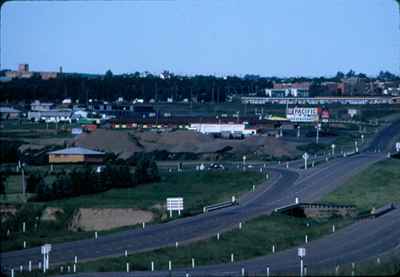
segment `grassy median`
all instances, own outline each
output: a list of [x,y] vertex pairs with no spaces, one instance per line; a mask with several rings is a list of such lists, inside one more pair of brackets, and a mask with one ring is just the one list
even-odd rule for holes
[[369,167],[369,168],[355,176],[346,184],[338,188],[337,190],[323,198],[323,202],[326,202],[338,204],[353,204],[361,211],[371,210],[373,207],[378,208],[392,202],[400,202],[400,159],[390,159],[379,162]]

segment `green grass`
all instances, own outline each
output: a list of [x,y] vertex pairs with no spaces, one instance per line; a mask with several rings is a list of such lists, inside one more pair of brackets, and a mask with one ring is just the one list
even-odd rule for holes
[[5,190],[6,194],[11,194],[22,193],[22,179],[21,175],[11,175],[7,177],[5,184]]
[[[230,262],[230,254],[234,253],[235,261],[248,259],[263,255],[271,254],[272,249],[272,245],[276,245],[277,251],[298,245],[303,243],[306,233],[310,240],[317,238],[330,233],[332,224],[340,228],[350,223],[352,221],[337,218],[323,221],[316,221],[308,219],[291,217],[283,215],[275,215],[273,216],[264,216],[250,221],[243,225],[242,231],[238,229],[221,234],[219,241],[214,237],[205,241],[197,242],[177,248],[171,247],[145,253],[134,254],[126,257],[107,258],[83,263],[79,264],[79,271],[91,272],[106,271],[124,271],[127,261],[134,270],[149,270],[151,261],[155,261],[155,266],[157,270],[168,268],[168,261],[171,260],[174,268],[179,267],[187,267],[191,266],[191,257],[195,258],[197,266]],[[309,228],[305,223],[310,223]]]
[[[203,206],[208,204],[230,199],[233,194],[237,195],[246,191],[249,191],[252,185],[260,183],[263,179],[263,175],[253,172],[213,172],[175,173],[164,176],[161,182],[141,186],[136,188],[120,189],[115,189],[102,193],[71,198],[43,203],[27,203],[42,210],[45,206],[60,207],[64,209],[64,214],[55,222],[37,222],[37,228],[33,224],[29,229],[30,233],[22,233],[19,227],[22,221],[18,223],[17,229],[12,231],[12,236],[5,238],[3,236],[1,247],[3,252],[22,248],[24,240],[27,242],[28,247],[38,246],[44,243],[57,243],[91,237],[93,237],[93,232],[76,232],[68,231],[67,227],[75,209],[83,207],[112,208],[137,208],[150,210],[154,204],[164,204],[166,197],[183,196],[185,201],[185,214],[201,212]],[[160,221],[162,216],[166,217],[166,211],[162,211],[153,209],[156,214],[156,221]],[[133,227],[125,227],[98,234],[104,234],[130,228]],[[15,202],[21,202],[21,199],[15,199]],[[19,194],[13,194],[8,197],[13,197]],[[4,199],[0,199],[4,202],[10,202]]]
[[351,204],[356,205],[358,209],[362,211],[369,210],[374,207],[378,208],[392,202],[400,202],[400,160],[394,159],[390,159],[374,164],[364,171],[349,180],[347,184],[340,187],[337,190],[323,198],[323,202],[327,202],[339,204]]
[[199,210],[205,205],[225,200],[229,200],[232,195],[237,195],[241,192],[245,191],[249,191],[252,185],[260,183],[263,179],[263,175],[253,172],[214,172],[209,171],[205,172],[173,173],[164,176],[160,182],[141,186],[135,188],[119,189],[114,189],[101,193],[48,202],[49,206],[65,207],[63,206],[83,207],[134,208],[148,209],[156,204],[164,204],[167,197],[175,197],[179,196],[184,197],[185,210]]

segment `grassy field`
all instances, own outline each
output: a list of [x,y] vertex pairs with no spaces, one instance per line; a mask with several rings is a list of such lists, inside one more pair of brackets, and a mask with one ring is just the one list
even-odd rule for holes
[[396,159],[389,159],[373,165],[363,172],[352,178],[346,185],[342,186],[332,193],[323,198],[323,202],[329,202],[339,204],[351,204],[356,205],[359,210],[363,211],[372,209],[373,207],[378,208],[392,202],[400,202],[400,160]]
[[303,218],[297,218],[281,215],[276,215],[272,216],[265,216],[252,220],[245,224],[241,230],[237,229],[229,232],[223,233],[218,241],[216,237],[177,248],[171,247],[145,253],[130,255],[128,257],[108,258],[79,264],[79,271],[123,271],[127,261],[134,270],[150,270],[151,261],[154,261],[157,270],[168,268],[168,261],[171,260],[174,267],[190,267],[192,256],[196,261],[196,265],[202,265],[224,263],[230,262],[230,254],[234,254],[235,261],[247,259],[263,255],[271,254],[272,250],[272,245],[276,245],[276,251],[281,250],[298,245],[303,243],[306,233],[310,240],[317,238],[330,233],[332,224],[340,228],[350,223],[350,220],[338,219],[333,219],[321,221],[315,221]]
[[[19,228],[23,220],[18,220],[18,228],[12,231],[12,236],[3,239],[1,246],[3,251],[7,251],[17,249],[21,249],[23,245],[23,240],[27,242],[28,247],[40,245],[46,242],[50,243],[54,243],[85,238],[93,236],[93,232],[74,232],[68,231],[67,227],[75,209],[83,207],[112,208],[137,208],[149,210],[155,205],[159,204],[163,205],[167,197],[182,196],[185,201],[185,210],[184,215],[201,212],[204,205],[229,200],[233,194],[238,195],[246,191],[249,191],[253,184],[259,184],[263,179],[263,175],[253,172],[210,172],[174,173],[165,175],[160,182],[146,185],[134,188],[122,189],[113,189],[102,193],[71,198],[43,203],[34,202],[27,204],[34,208],[43,209],[47,206],[54,207],[60,207],[64,209],[64,215],[59,218],[56,222],[41,222],[37,221],[37,228],[32,222],[29,233],[22,233]],[[167,212],[153,209],[156,214],[156,221],[160,221],[163,214]],[[9,189],[18,189],[18,185],[10,185]],[[130,228],[129,227],[118,229],[118,230]]]
[[166,173],[160,182],[149,185],[145,185],[134,188],[122,189],[114,189],[101,193],[48,202],[48,206],[53,206],[62,207],[66,206],[79,207],[88,207],[137,208],[148,209],[156,204],[164,204],[166,197],[184,197],[185,203],[185,210],[201,210],[204,205],[229,200],[232,195],[237,195],[241,192],[250,190],[253,184],[259,184],[263,179],[263,175],[253,172],[234,172],[220,171],[216,172],[210,171],[204,172]]

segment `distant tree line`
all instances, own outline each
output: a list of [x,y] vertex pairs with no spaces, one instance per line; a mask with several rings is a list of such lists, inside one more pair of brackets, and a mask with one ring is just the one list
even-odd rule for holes
[[109,164],[103,167],[100,173],[93,168],[87,166],[82,169],[75,169],[70,172],[60,172],[56,174],[56,180],[49,184],[45,180],[45,176],[39,173],[30,174],[27,178],[27,192],[32,193],[36,193],[35,201],[47,201],[102,192],[114,188],[130,188],[149,183],[159,181],[160,177],[156,163],[152,160],[141,159],[137,164],[134,173],[131,173],[129,165],[113,165]]
[[[118,97],[122,97],[127,100],[132,100],[136,98],[141,98],[145,100],[165,101],[171,97],[176,101],[180,101],[186,98],[190,101],[222,103],[226,100],[228,95],[246,95],[251,94],[261,96],[265,95],[264,88],[272,88],[274,83],[289,82],[310,82],[316,85],[326,81],[339,81],[345,77],[368,77],[362,73],[356,74],[352,69],[347,73],[338,72],[333,78],[319,77],[313,78],[299,77],[293,78],[261,77],[257,75],[246,75],[242,77],[232,76],[222,77],[198,75],[193,77],[170,74],[165,78],[150,74],[144,77],[138,72],[131,74],[113,75],[111,71],[107,71],[105,75],[63,74],[55,79],[45,80],[35,77],[28,79],[15,79],[9,82],[0,83],[0,101],[25,101],[29,102],[36,99],[56,101],[66,98],[78,99],[82,103],[87,103],[88,99],[96,99],[112,101]],[[399,80],[399,77],[387,71],[381,71],[376,79],[383,80]]]

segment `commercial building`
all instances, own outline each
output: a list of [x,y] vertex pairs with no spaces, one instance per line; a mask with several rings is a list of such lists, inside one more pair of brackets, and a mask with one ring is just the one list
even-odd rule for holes
[[393,97],[281,97],[277,98],[265,97],[241,97],[241,102],[244,104],[253,104],[257,105],[274,104],[285,104],[294,105],[298,104],[321,105],[337,104],[356,105],[379,104],[394,104],[399,103],[397,98]]
[[248,129],[244,123],[240,124],[214,124],[200,123],[196,123],[194,124],[190,124],[189,130],[193,130],[199,132],[203,134],[240,134],[246,136],[251,135],[255,135],[256,133],[256,129]]
[[55,72],[51,72],[39,71],[37,72],[29,71],[29,65],[27,64],[19,64],[18,66],[18,70],[16,71],[7,71],[5,72],[5,76],[9,78],[31,78],[36,75],[40,76],[41,79],[46,80],[57,78],[57,77],[59,73]]
[[4,107],[0,107],[0,118],[3,119],[16,119],[20,118],[22,113],[21,111],[16,109],[12,107],[8,107],[6,106]]
[[59,163],[103,163],[105,153],[103,152],[95,151],[90,149],[79,147],[72,147],[70,148],[66,148],[61,150],[49,152],[48,155],[50,164]]
[[49,123],[52,122],[56,123],[61,122],[67,122],[71,123],[71,117],[72,113],[71,109],[51,109],[53,110],[37,111],[29,111],[28,114],[28,120],[35,121],[35,122],[42,121]]
[[54,103],[48,102],[41,102],[38,100],[35,101],[30,104],[31,109],[30,107],[31,112],[32,111],[49,111],[54,107]]
[[271,97],[276,98],[276,97],[280,98],[287,97],[307,97],[309,96],[309,92],[308,89],[292,88],[284,88],[280,89],[265,89],[265,93],[267,97]]

